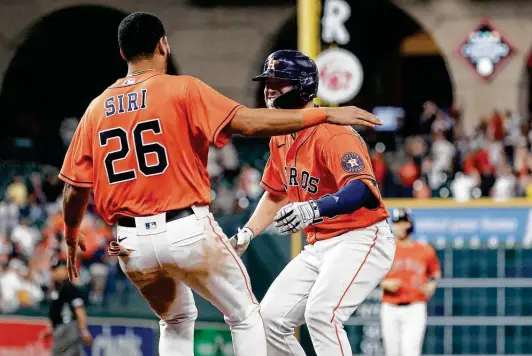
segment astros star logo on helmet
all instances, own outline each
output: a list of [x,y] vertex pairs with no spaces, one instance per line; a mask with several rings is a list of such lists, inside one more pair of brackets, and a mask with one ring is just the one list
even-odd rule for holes
[[268,66],[267,69],[270,70],[275,70],[275,66],[277,65],[279,61],[277,60],[272,59],[274,58],[270,58],[268,62]]

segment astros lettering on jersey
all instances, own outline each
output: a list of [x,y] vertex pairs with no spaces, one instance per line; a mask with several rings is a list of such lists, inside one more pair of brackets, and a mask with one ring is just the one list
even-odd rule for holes
[[273,194],[287,194],[290,202],[299,202],[318,199],[326,195],[334,194],[349,182],[354,180],[361,179],[378,199],[380,203],[374,209],[362,208],[350,213],[331,218],[319,218],[310,226],[303,230],[307,236],[307,241],[312,244],[316,241],[326,239],[343,234],[349,231],[370,226],[387,218],[389,215],[383,204],[376,182],[369,155],[365,142],[354,129],[327,124],[323,124],[303,131],[295,135],[273,136],[270,142],[271,155],[266,165],[261,185],[266,190]]

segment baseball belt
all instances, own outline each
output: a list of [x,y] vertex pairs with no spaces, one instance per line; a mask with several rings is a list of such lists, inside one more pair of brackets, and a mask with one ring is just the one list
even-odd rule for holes
[[[169,222],[186,217],[194,214],[194,210],[190,207],[185,208],[177,210],[171,210],[166,213],[166,222]],[[133,228],[136,227],[135,218],[127,217],[122,217],[117,220],[117,224],[120,226]]]

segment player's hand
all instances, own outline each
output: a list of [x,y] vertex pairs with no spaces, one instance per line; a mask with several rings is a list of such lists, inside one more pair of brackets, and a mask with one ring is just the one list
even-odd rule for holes
[[432,282],[428,282],[421,288],[423,293],[424,293],[427,298],[430,299],[433,295],[435,291],[436,287],[436,283]]
[[86,251],[86,246],[84,241],[84,237],[82,234],[78,234],[76,238],[66,238],[67,250],[67,268],[68,272],[69,280],[72,281],[79,277],[79,272],[77,268],[77,258],[78,258],[77,254],[78,246],[82,251]]
[[237,234],[232,237],[229,241],[232,246],[235,250],[239,256],[243,256],[242,255],[245,251],[254,237],[253,231],[247,227],[240,229],[239,227]]
[[312,224],[314,220],[320,217],[318,206],[314,201],[310,200],[311,201],[292,203],[286,205],[278,211],[274,219],[275,225],[279,230],[279,232],[283,234],[291,232],[294,233],[302,230]]
[[391,279],[386,279],[381,282],[381,286],[384,287],[382,288],[389,292],[394,293],[398,291],[402,284],[402,283],[400,279],[390,278]]
[[80,330],[81,334],[81,338],[84,344],[88,346],[90,346],[91,345],[93,340],[92,336],[88,330],[87,329],[84,329]]
[[130,255],[131,251],[132,250],[128,249],[116,241],[111,241],[111,242],[107,251],[108,255],[111,256],[118,256],[125,257]]
[[376,116],[364,110],[354,106],[347,106],[343,107],[326,107],[327,117],[326,122],[337,125],[358,125],[373,128],[377,125],[382,125],[382,121]]

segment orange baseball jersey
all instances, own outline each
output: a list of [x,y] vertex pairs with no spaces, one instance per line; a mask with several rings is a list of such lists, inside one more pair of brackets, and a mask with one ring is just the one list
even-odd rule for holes
[[386,219],[389,215],[382,202],[365,142],[356,131],[352,128],[327,124],[323,124],[303,130],[295,135],[276,136],[270,140],[270,151],[271,155],[266,165],[261,184],[263,188],[273,194],[286,194],[291,202],[299,202],[318,199],[326,195],[334,194],[352,180],[361,179],[371,190],[379,200],[379,206],[374,209],[361,208],[350,214],[345,214],[332,218],[320,218],[304,230],[308,243],[337,236],[352,230],[367,227]]
[[96,208],[105,221],[110,224],[114,223],[119,215],[132,217],[153,215],[167,211],[188,207],[194,204],[206,205],[210,203],[210,183],[206,167],[209,145],[223,146],[231,139],[223,130],[233,117],[241,105],[227,98],[196,78],[188,76],[170,76],[150,70],[119,80],[107,89],[89,105],[72,139],[59,176],[65,182],[78,187],[93,188]]
[[408,245],[397,243],[394,261],[391,269],[386,279],[401,279],[401,287],[394,293],[385,291],[383,297],[383,302],[394,304],[410,303],[417,302],[426,302],[427,298],[421,289],[427,282],[428,278],[439,277],[441,273],[439,261],[433,248],[430,245],[414,242]]

